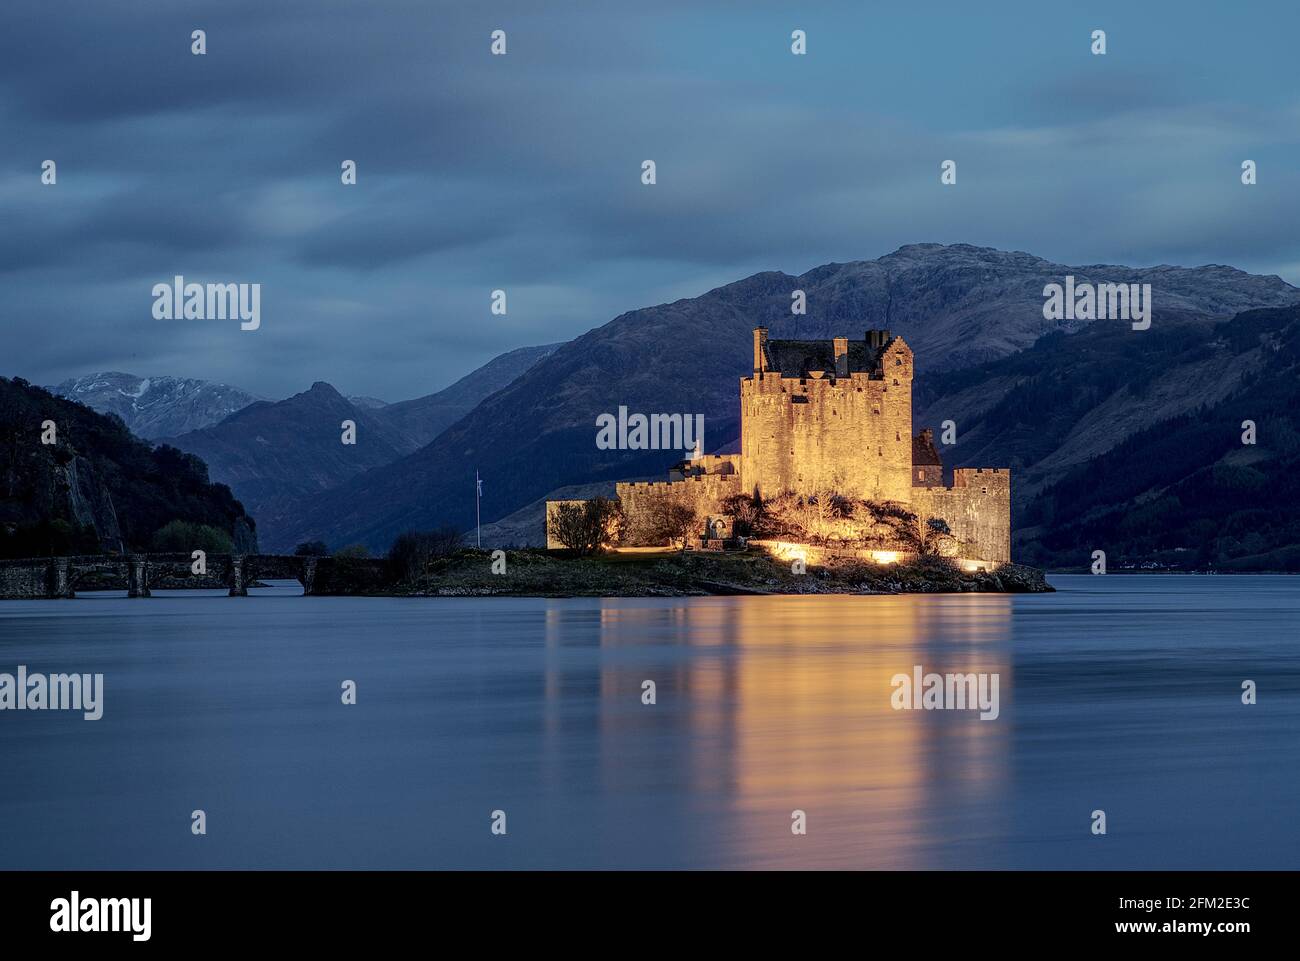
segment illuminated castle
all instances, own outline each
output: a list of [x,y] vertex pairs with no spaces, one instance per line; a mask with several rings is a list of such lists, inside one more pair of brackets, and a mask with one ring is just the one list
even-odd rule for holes
[[683,498],[694,506],[703,532],[707,519],[724,514],[722,501],[739,492],[769,499],[786,492],[805,496],[828,492],[874,502],[902,504],[924,522],[932,518],[945,521],[963,556],[999,563],[1010,561],[1010,474],[1006,468],[954,469],[952,487],[942,485],[942,462],[928,429],[913,436],[911,390],[914,373],[913,353],[906,343],[886,330],[869,330],[861,341],[838,337],[828,341],[768,340],[766,327],[753,331],[753,370],[740,380],[741,450],[738,454],[696,456],[677,466],[666,482],[619,483],[616,489],[625,515],[625,530],[636,531],[659,497]]

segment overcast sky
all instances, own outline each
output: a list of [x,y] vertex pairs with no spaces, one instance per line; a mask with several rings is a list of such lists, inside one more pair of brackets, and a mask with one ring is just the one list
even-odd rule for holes
[[[97,370],[204,377],[279,398],[326,379],[345,392],[398,400],[434,391],[505,349],[569,339],[629,309],[694,295],[766,268],[798,273],[827,262],[874,258],[911,242],[961,242],[1022,250],[1065,263],[1230,264],[1300,284],[1300,87],[1294,51],[1300,20],[1296,1],[1211,3],[950,3],[568,0],[429,2],[259,0],[2,1],[0,13],[0,372],[45,384]],[[262,329],[252,333],[220,320],[154,320],[150,288],[178,273],[193,281],[262,283]],[[958,185],[940,186],[939,163],[957,160]],[[1258,186],[1240,185],[1241,160],[1258,162]],[[508,314],[489,313],[491,289],[507,290]],[[1106,29],[1108,54],[1090,55],[1090,31]],[[791,30],[807,31],[808,55],[791,55]],[[506,29],[508,54],[491,56],[489,35]],[[342,160],[358,162],[357,186],[340,184]],[[57,161],[58,185],[39,183],[44,159]],[[642,160],[656,160],[658,184],[640,184]],[[190,54],[193,29],[207,31],[207,55]]]

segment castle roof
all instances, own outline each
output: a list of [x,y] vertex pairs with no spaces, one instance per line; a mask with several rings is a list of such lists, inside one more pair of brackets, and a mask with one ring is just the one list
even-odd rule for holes
[[[833,340],[767,340],[766,345],[767,369],[784,377],[807,377],[810,371],[824,371],[833,376],[836,370]],[[880,369],[880,358],[884,348],[871,346],[867,341],[854,340],[847,343],[848,372],[872,372]]]
[[942,466],[942,462],[939,454],[933,443],[933,432],[929,429],[925,429],[921,434],[914,437],[912,443],[912,466]]

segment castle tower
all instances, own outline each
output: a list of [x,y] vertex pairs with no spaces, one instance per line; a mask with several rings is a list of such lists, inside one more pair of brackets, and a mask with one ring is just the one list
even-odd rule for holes
[[768,340],[766,328],[755,328],[753,373],[741,380],[741,490],[770,498],[787,490],[807,495],[823,489],[875,501],[909,501],[912,485],[911,387],[913,376],[913,354],[905,342],[887,330],[869,330],[860,342],[838,337],[828,341]]
[[913,487],[931,488],[941,486],[943,469],[942,460],[933,442],[933,431],[929,428],[925,428],[913,440],[912,467],[914,473],[912,480]]

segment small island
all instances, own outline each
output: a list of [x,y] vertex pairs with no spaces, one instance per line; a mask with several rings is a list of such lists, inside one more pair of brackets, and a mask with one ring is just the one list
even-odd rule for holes
[[610,552],[586,555],[529,548],[497,554],[497,573],[493,573],[493,551],[467,549],[423,561],[421,571],[388,585],[373,584],[363,593],[408,596],[675,597],[682,596],[790,594],[880,594],[980,592],[1033,593],[1053,591],[1040,570],[1015,564],[1003,564],[995,571],[965,571],[947,558],[928,557],[909,562],[884,565],[864,560],[839,560],[803,567],[780,561],[759,547],[733,552],[652,550]]

